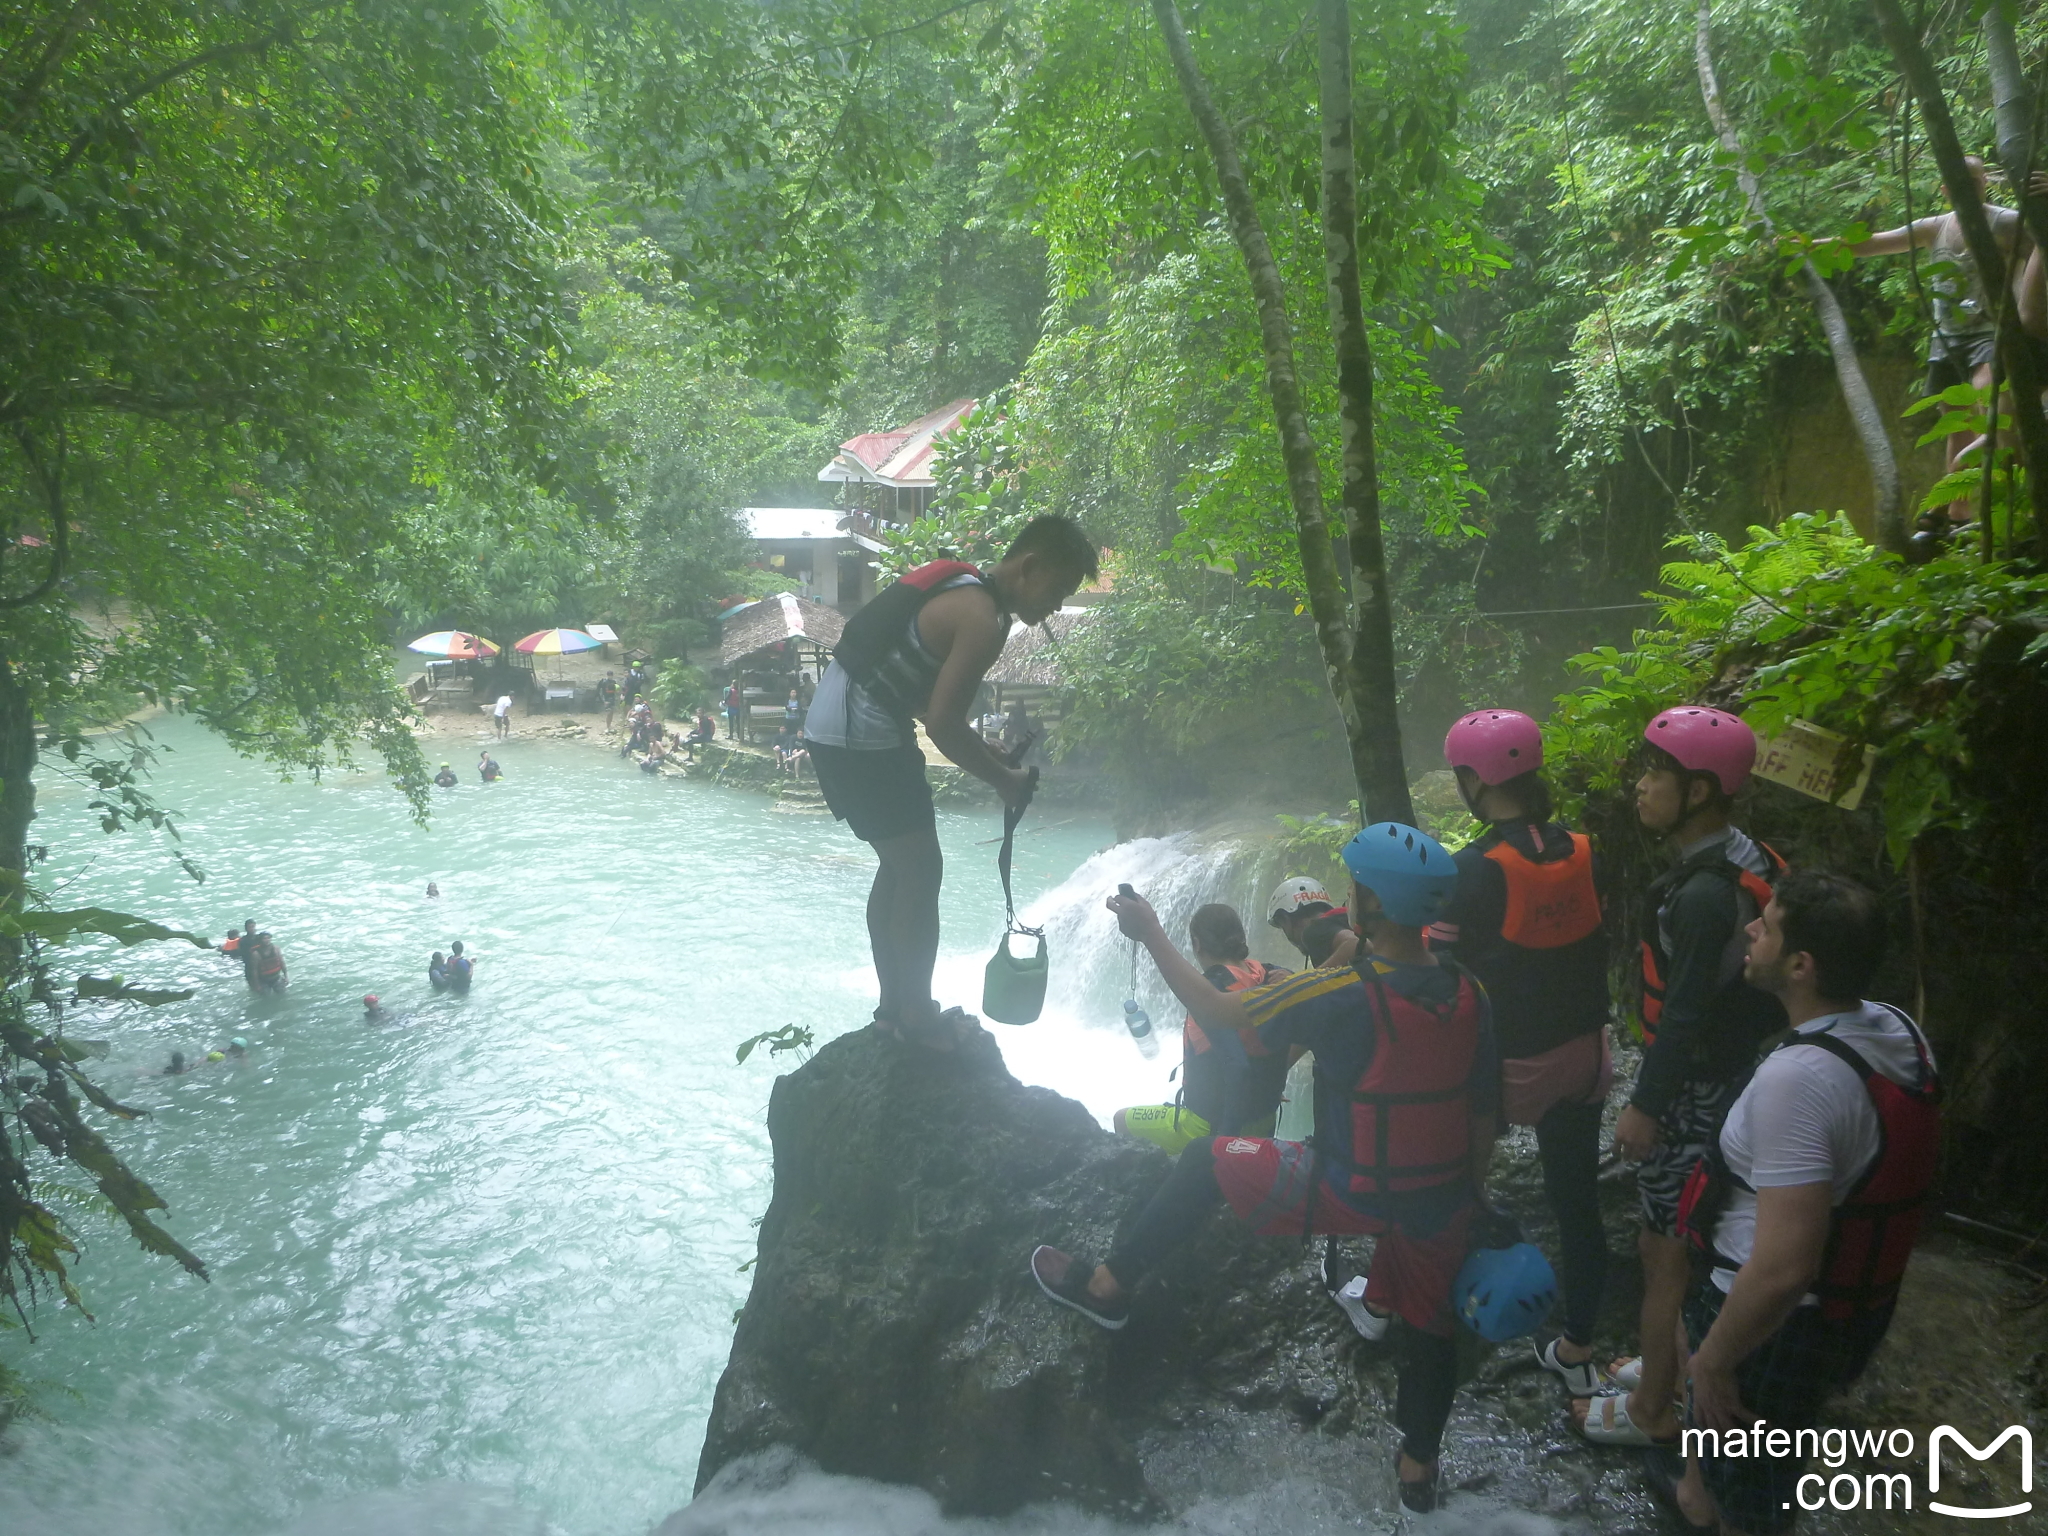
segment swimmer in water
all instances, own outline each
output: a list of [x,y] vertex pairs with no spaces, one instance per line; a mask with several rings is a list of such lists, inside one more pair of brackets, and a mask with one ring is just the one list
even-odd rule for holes
[[364,1009],[364,1022],[370,1024],[383,1024],[391,1021],[391,1017],[381,1004],[379,997],[375,994],[365,994],[362,1000]]
[[487,750],[480,757],[478,771],[483,782],[493,782],[502,777],[502,770]]
[[440,767],[433,781],[436,786],[444,788],[456,787],[458,780],[449,763],[444,762]]
[[465,955],[463,941],[453,941],[450,947],[450,956],[447,963],[448,986],[458,995],[465,995],[469,991],[473,973],[473,962]]
[[442,952],[437,951],[432,954],[428,971],[428,979],[434,992],[446,991],[450,983],[446,960]]
[[172,1051],[169,1063],[164,1070],[162,1075],[183,1075],[192,1070],[187,1064],[183,1051]]
[[427,899],[438,899],[441,895],[437,883],[431,881],[427,883],[426,892]]

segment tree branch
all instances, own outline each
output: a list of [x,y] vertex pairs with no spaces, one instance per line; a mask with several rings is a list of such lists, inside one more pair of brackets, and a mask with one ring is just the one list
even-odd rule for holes
[[1357,183],[1353,119],[1353,78],[1349,0],[1319,0],[1319,106],[1321,129],[1325,279],[1337,371],[1340,433],[1341,498],[1346,520],[1351,583],[1350,654],[1344,682],[1351,697],[1346,720],[1372,721],[1375,728],[1352,730],[1350,745],[1363,821],[1414,821],[1399,733],[1391,613],[1380,513],[1373,406],[1373,361],[1362,308],[1358,245]]
[[[1894,447],[1861,365],[1853,337],[1834,290],[1809,259],[1801,263],[1800,278],[1810,301],[1814,304],[1830,349],[1838,382],[1872,479],[1874,541],[1893,554],[1905,554],[1910,538],[1901,480]],[[1766,208],[1758,178],[1748,167],[1743,143],[1726,110],[1713,63],[1711,44],[1711,0],[1699,0],[1696,13],[1695,60],[1706,112],[1725,150],[1736,158],[1737,180],[1751,213],[1769,235],[1775,235],[1775,225]]]
[[65,446],[60,435],[57,464],[53,467],[47,462],[31,432],[19,427],[14,434],[43,493],[52,526],[51,558],[49,568],[42,581],[27,593],[13,597],[0,597],[0,610],[23,608],[39,603],[54,589],[68,562],[68,525],[63,492]]
[[1323,504],[1320,467],[1302,399],[1283,280],[1264,231],[1234,137],[1211,96],[1174,0],[1151,0],[1188,107],[1209,148],[1232,235],[1246,267],[1259,321],[1268,393],[1273,407],[1310,607],[1328,681],[1350,739],[1356,741],[1363,727],[1348,683],[1352,660],[1342,587]]

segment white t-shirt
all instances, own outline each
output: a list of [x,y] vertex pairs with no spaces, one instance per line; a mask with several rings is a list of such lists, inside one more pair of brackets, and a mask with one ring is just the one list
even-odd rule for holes
[[[1875,1162],[1881,1147],[1880,1125],[1868,1092],[1852,1068],[1828,1050],[1787,1045],[1768,1055],[1729,1111],[1720,1136],[1720,1149],[1731,1171],[1753,1189],[1831,1182],[1833,1204],[1839,1206]],[[1902,1014],[1884,1005],[1866,1002],[1856,1012],[1824,1016],[1800,1025],[1794,1034],[1804,1036],[1827,1030],[1855,1051],[1876,1070],[1902,1086],[1915,1087],[1921,1083],[1919,1056]],[[1715,1250],[1738,1265],[1749,1260],[1754,1247],[1756,1194],[1736,1187],[1714,1230]],[[1733,1272],[1716,1266],[1712,1279],[1725,1293],[1732,1283]]]
[[500,696],[495,705],[493,713],[496,718],[504,718],[508,716],[512,706],[512,699],[510,695]]

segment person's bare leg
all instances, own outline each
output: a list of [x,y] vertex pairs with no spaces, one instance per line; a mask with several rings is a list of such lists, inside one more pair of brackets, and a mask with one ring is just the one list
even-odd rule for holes
[[[943,858],[934,827],[874,843],[881,865],[870,899],[870,930],[879,972],[885,975],[884,1005],[909,1033],[929,1024],[938,1012],[930,990],[940,935],[939,897],[943,876]],[[885,894],[881,886],[885,874],[889,883]]]
[[878,979],[878,1015],[887,1020],[900,1020],[899,1003],[895,981],[895,956],[890,937],[894,897],[893,867],[883,859],[878,866],[867,903],[866,913],[872,956]]
[[1644,1228],[1638,1235],[1644,1290],[1640,1322],[1642,1369],[1639,1385],[1629,1396],[1626,1407],[1631,1421],[1655,1438],[1675,1437],[1679,1429],[1673,1402],[1681,1365],[1678,1330],[1690,1268],[1687,1243],[1681,1238],[1653,1233]]
[[[1720,1524],[1717,1504],[1704,1482],[1702,1465],[1697,1454],[1686,1457],[1685,1471],[1675,1488],[1678,1503],[1686,1519],[1696,1527],[1711,1528]],[[1725,1525],[1718,1525],[1724,1536],[1741,1536]]]

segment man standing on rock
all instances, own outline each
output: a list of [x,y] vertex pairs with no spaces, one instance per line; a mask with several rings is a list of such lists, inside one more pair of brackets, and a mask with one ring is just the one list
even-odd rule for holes
[[952,762],[989,784],[1013,807],[1028,800],[1035,777],[1011,765],[989,747],[969,720],[975,694],[1007,641],[1013,618],[1040,624],[1099,569],[1096,548],[1078,525],[1063,516],[1043,516],[1029,522],[998,564],[985,573],[962,561],[942,560],[911,570],[850,619],[805,717],[803,739],[828,808],[877,852],[879,865],[866,910],[880,992],[875,1027],[890,1037],[940,1051],[950,1051],[968,1025],[957,1009],[942,1017],[930,990],[940,933],[939,904],[943,865],[916,722],[921,718],[934,745]]
[[1221,993],[1170,942],[1150,905],[1136,896],[1109,899],[1123,934],[1146,945],[1166,982],[1207,1034],[1247,1034],[1274,1055],[1298,1046],[1315,1054],[1316,1135],[1309,1144],[1233,1135],[1194,1143],[1103,1263],[1040,1246],[1031,1256],[1032,1275],[1047,1295],[1108,1329],[1124,1326],[1130,1290],[1224,1203],[1262,1235],[1301,1238],[1311,1234],[1378,1236],[1363,1305],[1386,1328],[1398,1315],[1396,1424],[1403,1436],[1396,1466],[1402,1504],[1419,1512],[1437,1507],[1440,1446],[1457,1382],[1450,1291],[1465,1257],[1494,1134],[1499,1074],[1486,995],[1470,975],[1428,950],[1421,931],[1441,916],[1458,888],[1452,855],[1418,829],[1387,821],[1365,828],[1343,851],[1355,885],[1349,910],[1364,944],[1356,965],[1312,969],[1269,986]]

